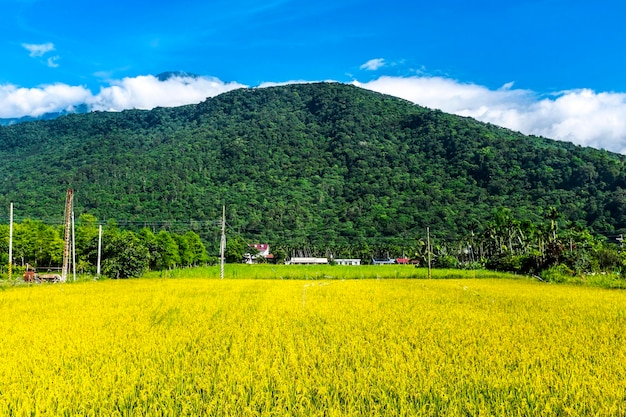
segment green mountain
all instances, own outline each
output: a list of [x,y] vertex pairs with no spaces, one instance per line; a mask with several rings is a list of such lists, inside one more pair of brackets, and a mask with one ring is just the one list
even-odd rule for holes
[[55,120],[27,122],[0,128],[0,213],[8,212],[9,202],[15,202],[16,216],[38,219],[62,219],[66,187],[75,189],[76,215],[87,211],[102,220],[114,219],[122,225],[201,229],[209,237],[225,203],[229,226],[249,239],[276,243],[331,245],[393,238],[410,239],[423,235],[427,225],[441,236],[455,238],[481,229],[497,207],[509,207],[517,218],[538,221],[554,206],[564,218],[601,232],[626,228],[626,173],[623,155],[520,134],[499,127],[429,109],[398,99],[346,85],[323,83],[231,91],[196,105],[147,111],[99,112],[63,116]]

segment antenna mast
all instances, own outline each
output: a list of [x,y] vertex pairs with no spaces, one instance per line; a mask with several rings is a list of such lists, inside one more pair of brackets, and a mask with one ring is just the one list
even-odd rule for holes
[[73,189],[68,188],[66,193],[65,218],[65,225],[64,248],[63,263],[61,281],[66,282],[69,271],[71,244],[72,219],[73,209]]

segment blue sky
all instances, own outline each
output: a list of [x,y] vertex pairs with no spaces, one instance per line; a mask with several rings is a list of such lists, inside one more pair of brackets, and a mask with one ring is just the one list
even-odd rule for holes
[[[0,117],[18,117],[60,110],[85,102],[97,110],[117,110],[193,103],[235,88],[265,86],[283,83],[331,80],[348,83],[409,99],[418,104],[472,117],[528,133],[626,153],[626,46],[626,26],[621,21],[626,11],[626,5],[617,1],[542,0],[526,1],[393,1],[323,0],[315,2],[295,0],[254,1],[248,0],[153,2],[131,0],[102,2],[30,0],[0,0],[0,53]],[[203,76],[196,79],[177,78],[162,82],[153,76],[166,71],[183,71]]]

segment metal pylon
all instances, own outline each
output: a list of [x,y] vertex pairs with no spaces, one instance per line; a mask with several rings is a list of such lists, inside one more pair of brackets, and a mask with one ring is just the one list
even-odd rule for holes
[[73,202],[73,191],[71,188],[67,190],[66,194],[65,215],[65,223],[64,246],[63,263],[61,279],[62,282],[66,282],[69,271],[71,250],[71,230],[72,224]]

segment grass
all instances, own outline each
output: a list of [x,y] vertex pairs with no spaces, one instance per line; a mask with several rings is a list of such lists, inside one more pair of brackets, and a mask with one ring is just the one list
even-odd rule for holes
[[[406,265],[365,265],[357,266],[335,265],[276,265],[264,264],[258,265],[236,264],[226,264],[225,269],[225,279],[262,279],[311,280],[374,279],[425,279],[429,276],[427,269]],[[155,271],[145,274],[145,278],[219,278],[220,272],[219,266],[197,268],[179,269],[164,271]],[[514,275],[484,270],[432,269],[432,279],[455,279],[515,277]]]

